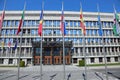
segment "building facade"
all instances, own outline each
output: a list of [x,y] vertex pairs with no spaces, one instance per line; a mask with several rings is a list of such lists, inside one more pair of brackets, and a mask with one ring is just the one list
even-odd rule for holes
[[[17,36],[16,33],[18,28],[19,22],[19,21],[21,18],[22,11],[6,11],[5,18],[3,24],[2,31],[0,39],[1,43],[0,48],[0,64],[7,65],[5,64],[15,65],[17,64],[18,56],[19,58],[20,43],[20,39],[21,33],[23,34],[22,39],[22,43],[20,55],[21,55],[20,58],[21,60],[25,61],[26,64],[33,64],[33,54],[32,41],[40,41],[40,36],[38,36],[38,28],[40,17],[40,11],[25,11],[25,17],[24,22],[22,27],[23,31]],[[84,59],[84,54],[86,53],[87,55],[87,64],[95,64],[104,63],[104,55],[103,50],[102,39],[100,35],[99,37],[98,30],[99,29],[98,22],[98,16],[97,18],[98,13],[96,12],[83,12],[84,19],[86,27],[85,46],[85,53],[83,51],[83,36],[80,25],[80,16],[79,18],[80,12],[77,12],[65,11],[64,14],[65,19],[67,23],[66,26],[66,32],[65,41],[72,41],[73,46],[72,57],[72,63],[74,64],[78,64],[78,61],[82,59]],[[106,58],[108,63],[112,63],[119,62],[120,60],[120,36],[114,36],[113,31],[113,13],[100,13],[102,25],[105,50]],[[62,41],[62,35],[60,30],[61,12],[62,11],[44,11],[43,33],[43,41]],[[17,49],[15,50],[13,50],[14,45],[17,38],[18,38],[18,42]],[[11,42],[11,46],[9,50],[8,48],[8,45],[9,41]],[[2,11],[0,12],[1,14],[2,12]],[[3,44],[4,42],[4,46]]]

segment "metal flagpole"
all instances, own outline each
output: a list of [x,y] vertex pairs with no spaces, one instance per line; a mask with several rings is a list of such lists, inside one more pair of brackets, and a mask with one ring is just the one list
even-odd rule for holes
[[40,53],[40,80],[42,80],[42,33],[41,35],[41,41],[40,48],[41,46],[40,50],[41,48]]
[[107,66],[107,61],[105,52],[105,48],[103,34],[102,36],[102,40],[103,44],[102,42],[103,46],[103,51],[105,64],[105,68],[106,80],[108,80],[108,76],[107,71],[108,73]]
[[[41,46],[40,50],[41,48],[40,53],[40,80],[42,80],[42,38],[43,36],[41,32],[41,41],[40,48]],[[44,2],[42,2],[42,12],[44,8]],[[43,12],[41,13],[42,15],[42,20],[43,18]],[[42,26],[43,28],[43,25]]]
[[[64,46],[64,34],[63,37],[63,64],[64,76],[64,80],[65,80],[65,73],[66,75],[65,68],[65,57]],[[63,29],[63,31],[64,31],[64,30]]]
[[[20,60],[20,58],[21,54],[20,56],[21,52],[22,41],[22,37],[23,33],[22,34],[23,30],[22,28],[23,24],[22,23],[21,29],[21,33],[20,40],[20,45],[19,49],[20,47],[19,51],[18,64],[18,80],[19,80],[20,70],[20,64],[19,66]],[[25,1],[24,8],[24,12],[26,7],[26,3]],[[23,21],[24,23],[24,18]],[[17,40],[18,42],[18,37]]]
[[[4,2],[3,12],[4,12],[6,5],[6,0]],[[4,47],[1,52],[0,50],[1,54],[1,64],[2,62],[2,56]],[[0,37],[2,34],[1,31],[2,33],[2,28],[0,30]],[[2,13],[2,18],[4,14],[5,13]],[[0,39],[2,42],[1,36]],[[3,24],[2,22],[1,24]],[[0,26],[1,27],[3,26]],[[4,42],[4,41],[3,40],[3,42]]]
[[87,80],[87,58],[85,50],[85,34],[83,37],[83,49],[85,61],[85,80]]
[[[85,64],[85,80],[87,80],[87,58],[85,50],[85,34],[83,32],[83,51]],[[81,12],[82,10],[82,4],[80,2]],[[83,15],[83,14],[82,13],[82,15]]]
[[[64,12],[63,12],[62,13],[62,17],[63,17],[62,21],[62,25],[63,35],[62,33],[63,41],[63,80],[65,80],[65,73],[66,75],[65,68],[65,55],[64,46],[65,48],[64,43],[64,28],[65,24],[64,26],[65,22],[63,21],[64,17]],[[63,11],[63,2],[62,3],[62,11]]]
[[5,10],[6,4],[6,0],[5,0],[4,5],[3,12]]
[[[116,25],[116,30],[119,37],[120,37],[120,29],[119,22],[116,20],[118,19],[115,19]],[[113,5],[115,16],[117,13],[115,7],[115,5]],[[114,17],[116,18],[116,16]]]
[[[107,59],[106,59],[106,54],[105,53],[104,37],[103,37],[103,32],[101,38],[102,38],[103,54],[104,55],[104,62],[105,62],[105,74],[106,74],[106,80],[108,80],[108,75],[107,72],[109,71],[107,70]],[[99,12],[99,5],[97,4],[98,15],[100,16],[100,12]],[[101,25],[101,27],[102,27],[101,23],[99,25]],[[100,22],[101,22],[101,21]]]
[[[6,0],[4,2],[4,4],[3,11],[1,17],[2,19],[3,17],[5,12],[4,12],[6,5]],[[2,33],[1,34],[2,30],[2,26],[0,26],[1,27],[0,32],[0,37]],[[4,22],[0,23],[3,24],[3,23]]]

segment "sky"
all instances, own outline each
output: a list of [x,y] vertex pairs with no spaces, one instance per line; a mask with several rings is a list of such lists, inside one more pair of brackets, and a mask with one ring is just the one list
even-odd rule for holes
[[[23,10],[24,4],[25,1],[26,1],[26,10],[41,10],[42,1],[44,1],[44,10],[53,11],[57,11],[61,10],[62,1],[64,4],[64,10],[67,11],[80,11],[80,2],[82,5],[83,12],[97,12],[97,4],[99,4],[100,13],[101,12],[108,12],[112,13],[114,11],[113,6],[114,4],[115,6],[115,10],[116,8],[117,12],[120,12],[120,0],[12,0],[6,0],[6,6],[5,10],[11,10],[9,11],[19,10]],[[3,10],[4,2],[4,0],[0,0],[0,10]]]

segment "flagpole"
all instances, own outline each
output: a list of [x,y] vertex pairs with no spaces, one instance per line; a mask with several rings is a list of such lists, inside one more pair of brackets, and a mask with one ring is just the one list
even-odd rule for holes
[[[10,55],[9,51],[10,49],[9,44],[8,46],[8,51],[7,49],[8,59],[8,66],[9,64],[9,59]],[[9,43],[10,41],[9,39],[8,45]],[[7,56],[7,55],[6,54],[6,56]]]
[[64,75],[64,79],[62,80],[65,80],[65,73],[66,75],[65,68],[65,57],[64,46],[65,48],[64,43],[64,34],[63,36],[63,65]]
[[[85,80],[87,80],[87,58],[85,50],[85,33],[83,33],[83,51],[85,64]],[[81,12],[82,10],[82,4],[80,2]],[[82,13],[82,15],[83,15],[83,14]]]
[[[118,22],[117,19],[115,19],[115,21],[117,25],[116,27],[116,31],[120,39],[120,28],[117,28],[117,26],[119,26],[117,22]],[[116,9],[115,9],[115,5],[113,3],[114,13],[117,14]],[[119,30],[117,31],[117,29]],[[116,18],[116,16],[115,17]],[[118,32],[119,31],[119,32]]]
[[64,6],[63,8],[63,1],[62,3],[62,15],[61,13],[62,17],[61,21],[62,20],[61,22],[63,24],[61,25],[62,27],[62,31],[63,31],[62,35],[63,39],[63,80],[65,80],[66,71],[65,70],[65,56],[64,47],[65,49],[64,40],[64,35],[65,31],[64,33],[65,24],[64,26],[65,22],[63,21],[64,19],[64,14],[63,10]]
[[[4,1],[4,7],[3,8],[2,18],[4,14],[4,11],[6,6],[6,0]],[[3,34],[1,32],[2,32],[2,26],[0,26],[0,36]],[[1,51],[2,53],[1,53],[1,61],[2,61],[2,53],[3,53],[3,48],[2,51]],[[2,23],[1,23],[2,24]],[[1,37],[0,37],[1,38]],[[2,40],[2,39],[1,39]]]
[[41,48],[40,53],[40,80],[42,80],[42,33],[41,35],[41,39],[40,50]]
[[4,1],[4,5],[3,12],[5,10],[6,4],[6,0]]
[[2,29],[2,25],[5,13],[5,10],[4,12],[6,5],[6,0],[4,2],[4,4],[3,11],[1,17],[3,19],[1,19],[0,32],[0,37],[1,35]]
[[[41,48],[40,53],[40,80],[42,80],[42,38],[43,36],[41,31],[41,41],[40,48],[41,46],[40,50]],[[43,11],[44,7],[44,2],[42,2],[42,10],[40,11]],[[43,12],[41,12],[42,16],[43,19]],[[43,28],[43,23],[42,26]]]
[[[20,47],[18,48],[20,48],[19,52],[18,61],[18,75],[17,80],[19,80],[20,72],[20,58],[21,54],[20,56],[21,52],[22,41],[22,37],[23,33],[22,34],[23,30],[22,28],[21,28],[21,32],[20,41]],[[25,12],[26,5],[26,1],[24,4],[24,10]],[[24,22],[24,18],[23,21],[21,22]],[[18,37],[17,40],[18,42]],[[21,27],[23,26],[23,23],[22,26]]]
[[[102,33],[102,37],[101,35],[102,40],[103,52],[104,58],[105,68],[106,80],[108,80],[108,76],[107,71],[108,73],[107,65],[107,61],[105,51],[104,38]],[[98,16],[100,16],[99,5],[97,4]],[[100,25],[100,24],[99,23],[99,25]],[[102,25],[101,24],[101,26],[102,26]]]

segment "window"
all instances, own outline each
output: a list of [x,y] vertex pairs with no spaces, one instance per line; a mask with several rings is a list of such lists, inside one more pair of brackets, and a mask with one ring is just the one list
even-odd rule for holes
[[3,64],[4,60],[5,59],[0,59],[0,64]]
[[103,62],[103,58],[101,57],[99,57],[99,62]]
[[115,62],[118,62],[118,57],[114,57]]
[[59,27],[60,25],[60,21],[56,21],[56,26]]
[[73,58],[73,63],[77,63],[77,58]]
[[3,25],[3,27],[6,27],[7,26],[7,22],[8,21],[4,20]]
[[70,21],[70,27],[73,27],[73,23],[74,22]]
[[75,52],[78,53],[78,48],[77,49],[76,47]]
[[27,26],[27,22],[26,19],[23,23],[23,26],[26,27]]
[[53,21],[53,27],[56,27],[56,21]]
[[88,27],[88,22],[86,20],[85,25],[86,23],[86,27]]
[[13,59],[9,59],[9,60],[8,64],[12,64],[13,63]]
[[91,60],[91,63],[94,63],[94,58],[89,59]]
[[31,22],[29,19],[28,24],[29,27],[32,26],[32,20]]
[[34,19],[32,22],[32,26],[34,26],[35,28],[36,24],[35,20]]
[[27,64],[31,64],[31,59],[27,59]]
[[7,22],[7,26],[10,27],[11,25],[11,21],[9,19]]
[[110,62],[111,61],[109,56],[108,58],[107,56],[107,62]]
[[19,21],[17,19],[15,22],[15,26],[18,27],[19,23]]
[[36,53],[35,51],[37,57],[38,56],[40,55],[40,48],[36,48]]
[[52,27],[52,21],[49,21],[49,27]]
[[75,20],[74,25],[75,28],[76,26],[77,28],[78,24]]

